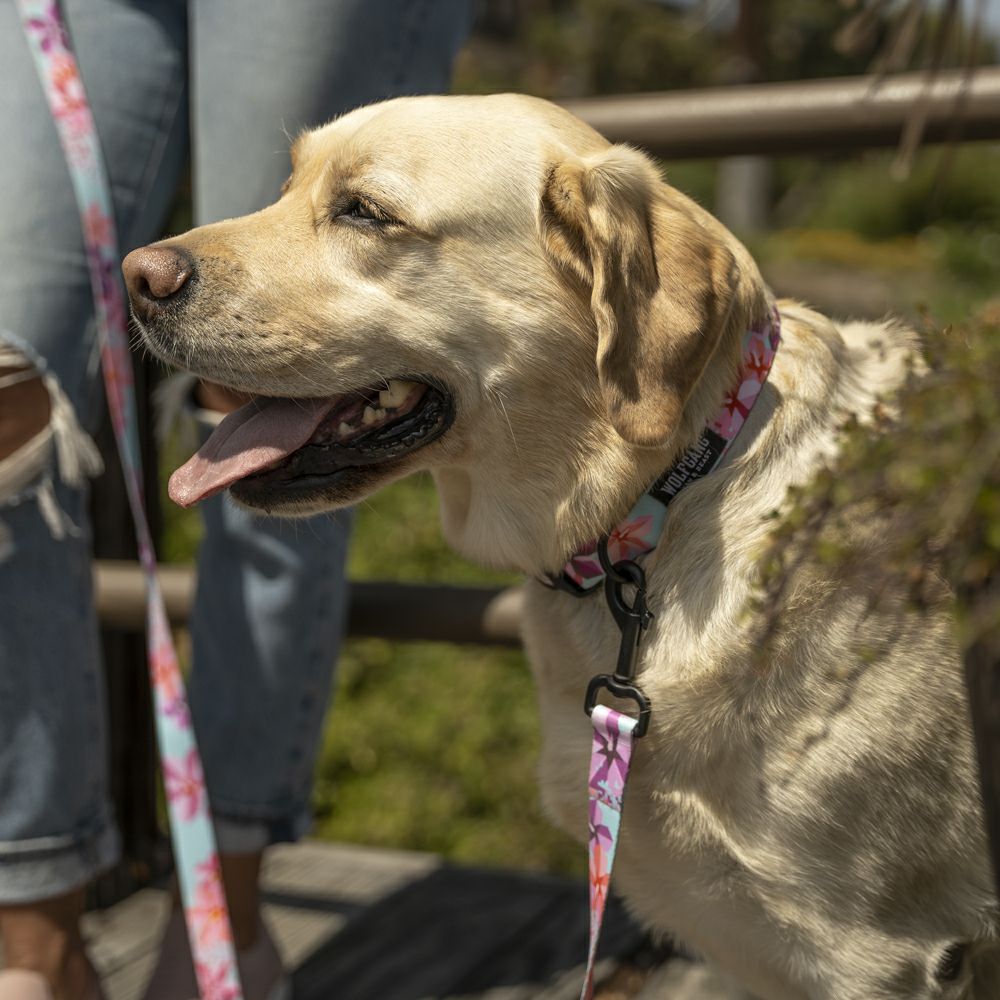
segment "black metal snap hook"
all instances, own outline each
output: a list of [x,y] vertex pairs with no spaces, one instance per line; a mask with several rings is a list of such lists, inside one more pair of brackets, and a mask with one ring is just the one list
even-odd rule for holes
[[[590,681],[585,698],[585,712],[591,716],[599,690],[606,690],[616,697],[633,701],[637,705],[639,712],[633,736],[637,738],[645,734],[651,712],[651,705],[645,694],[633,681],[641,636],[654,617],[646,605],[645,574],[641,567],[632,560],[622,560],[612,563],[608,551],[608,537],[604,536],[598,544],[598,556],[605,575],[605,595],[609,609],[621,633],[617,663],[613,674],[599,674]],[[625,597],[624,589],[627,585],[633,587],[635,591],[631,604]]]
[[[625,631],[637,624],[642,631],[648,626],[653,617],[647,606],[644,573],[638,565],[629,561],[622,561],[615,565],[624,582],[620,582],[608,576],[605,581],[605,596],[610,610],[620,630]],[[630,604],[625,597],[623,588],[629,584],[635,588],[634,598]]]
[[[606,573],[605,582],[605,596],[610,611],[621,633],[621,641],[614,676],[619,683],[628,684],[633,678],[641,634],[649,625],[653,617],[646,604],[645,575],[641,567],[631,560],[622,560],[612,564],[607,552],[607,537],[601,539],[598,549],[599,556]],[[631,604],[624,596],[624,586],[634,586],[635,593]]]

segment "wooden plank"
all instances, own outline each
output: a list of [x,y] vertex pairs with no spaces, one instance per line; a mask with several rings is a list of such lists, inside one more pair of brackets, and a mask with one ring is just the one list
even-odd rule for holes
[[[391,581],[351,581],[348,600],[347,633],[353,636],[377,637],[395,640],[414,640],[511,646],[519,646],[523,601],[523,588],[403,583]],[[94,584],[98,613],[103,623],[125,630],[142,630],[145,620],[145,584],[139,565],[126,560],[101,559],[94,563]],[[176,626],[186,624],[191,614],[196,586],[194,566],[160,566],[159,579],[169,621]]]
[[114,972],[131,963],[139,956],[151,950],[159,930],[168,915],[170,904],[169,893],[161,889],[144,889],[131,896],[126,904],[88,913],[84,918],[84,933],[90,943],[90,951],[95,964],[106,972]]
[[[398,1000],[436,998],[440,1000],[575,1000],[579,993],[587,944],[587,887],[579,881],[529,873],[449,867],[434,855],[307,842],[272,849],[262,877],[266,917],[287,968],[295,971],[296,1000]],[[146,889],[111,908],[86,915],[83,931],[103,980],[108,1000],[140,1000],[155,959],[160,935],[172,903],[166,889]],[[609,905],[597,982],[617,971],[621,955],[633,956],[644,939],[615,899]]]
[[[279,845],[269,851],[262,875],[264,914],[286,966],[295,968],[361,911],[441,865],[441,860],[433,855],[306,841],[295,845]],[[140,1000],[155,961],[162,928],[172,906],[168,890],[149,887],[110,907],[89,913],[84,918],[84,937],[103,979],[107,1000]]]
[[[501,942],[475,969],[473,973],[457,984],[453,991],[457,994],[479,995],[492,987],[530,984],[534,996],[541,987],[551,986],[561,971],[572,970],[578,977],[575,987],[578,993],[582,980],[589,937],[589,908],[586,884],[568,881],[553,887],[551,902],[534,919],[520,927],[506,942]],[[643,934],[627,916],[619,900],[613,896],[609,902],[599,948],[599,957],[618,958],[635,949],[643,939]],[[595,981],[600,983],[603,973],[595,976]]]
[[[587,945],[587,910],[586,885],[574,881],[519,873],[446,867],[433,871],[363,912],[302,965],[295,978],[296,996],[304,1000],[325,1000],[334,994],[341,1000],[414,1000],[479,996],[511,998],[540,995],[567,971],[579,976]],[[609,907],[604,945],[610,954],[636,947],[642,936],[617,903]]]
[[443,863],[439,856],[421,852],[378,849],[359,845],[327,843],[313,840],[305,840],[293,845],[277,845],[268,851],[262,875],[262,885],[265,892],[318,893],[357,903],[370,903],[398,889],[409,882],[441,867]]
[[101,974],[105,994],[108,1000],[139,1000],[155,962],[160,935],[171,906],[170,894],[166,890],[149,888],[140,891],[109,909],[85,914],[82,929],[95,966]]
[[440,866],[442,861],[437,856],[413,852],[386,851],[356,846],[305,841],[296,845],[279,845],[268,852],[262,876],[262,892],[270,928],[287,968],[296,968],[365,908]]

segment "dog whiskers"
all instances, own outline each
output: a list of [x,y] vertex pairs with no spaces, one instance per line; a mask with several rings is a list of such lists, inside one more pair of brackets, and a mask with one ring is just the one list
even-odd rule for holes
[[506,421],[518,459],[520,459],[521,455],[519,447],[500,390],[487,387],[488,394],[494,397]]

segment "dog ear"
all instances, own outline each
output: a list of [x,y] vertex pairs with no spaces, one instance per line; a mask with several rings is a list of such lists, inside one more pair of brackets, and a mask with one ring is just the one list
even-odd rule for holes
[[736,258],[723,240],[724,229],[674,191],[672,198],[650,159],[626,146],[614,146],[585,158],[565,160],[550,168],[541,200],[542,234],[549,257],[574,280],[587,286],[598,335],[597,368],[602,393],[613,426],[625,440],[649,448],[667,443],[679,425],[685,404],[727,328],[740,319],[732,314],[738,280]]

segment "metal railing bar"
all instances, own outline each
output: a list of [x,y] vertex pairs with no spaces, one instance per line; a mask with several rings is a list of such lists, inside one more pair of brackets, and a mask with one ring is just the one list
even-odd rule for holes
[[866,76],[591,98],[563,102],[566,107],[614,142],[633,142],[666,159],[747,155],[785,155],[897,146],[907,120],[926,99],[927,123],[923,141],[1000,140],[1000,67],[983,67],[970,76],[960,71],[940,73],[932,82],[922,73],[900,74],[880,79]]

